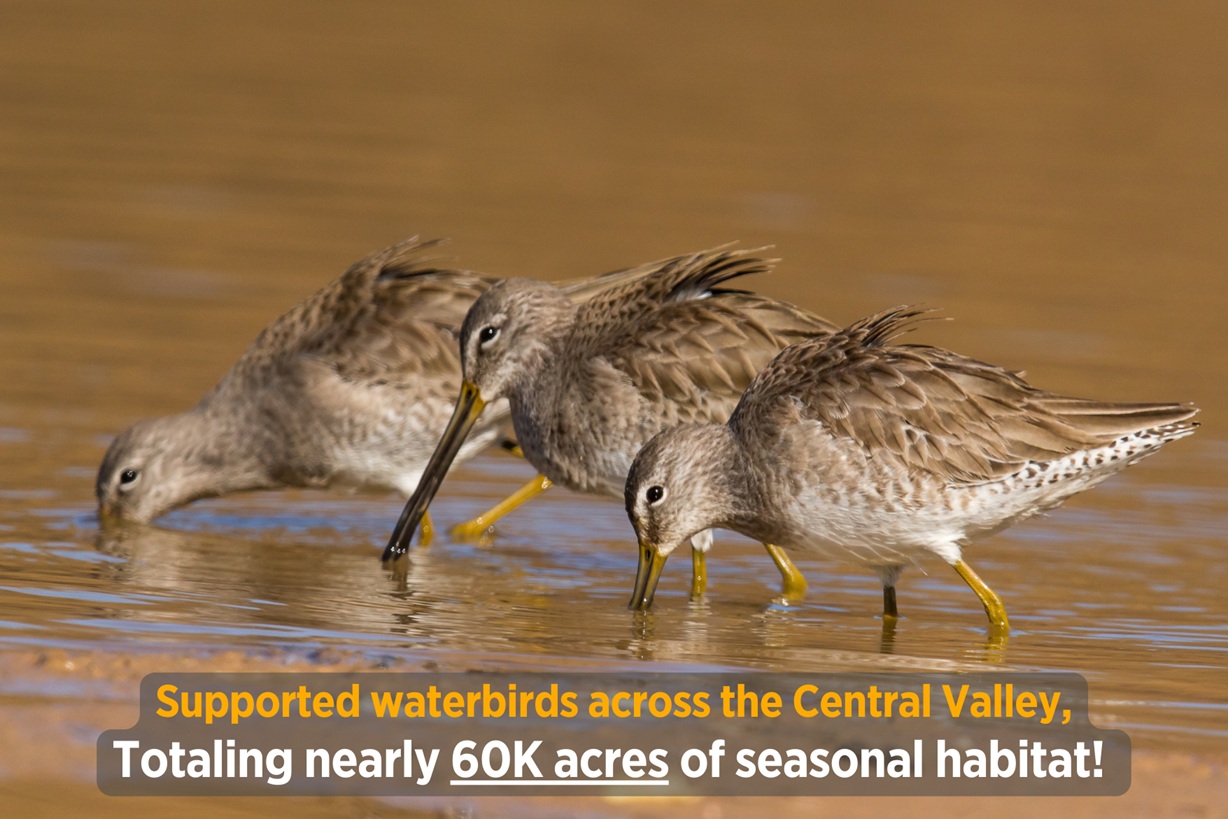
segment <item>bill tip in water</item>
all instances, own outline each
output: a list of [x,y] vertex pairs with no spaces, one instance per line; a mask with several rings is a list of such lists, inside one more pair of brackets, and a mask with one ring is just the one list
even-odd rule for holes
[[386,565],[399,561],[407,555],[410,537],[403,537],[402,531],[399,527],[393,534],[383,552],[381,560]]

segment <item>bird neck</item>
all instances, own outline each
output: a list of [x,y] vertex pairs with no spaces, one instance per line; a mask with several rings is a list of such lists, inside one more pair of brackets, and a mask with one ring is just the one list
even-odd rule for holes
[[723,454],[719,474],[720,485],[717,489],[717,496],[721,499],[724,512],[724,519],[720,526],[765,543],[772,542],[775,536],[774,530],[763,516],[763,510],[768,509],[765,489],[768,485],[755,465],[756,459],[749,456],[741,440],[726,426],[721,426],[729,437],[721,450]]
[[184,480],[190,485],[184,488],[193,493],[216,495],[275,486],[279,482],[269,473],[268,464],[276,459],[270,457],[271,436],[259,435],[260,426],[249,422],[239,413],[227,412],[217,405],[205,404],[180,415],[177,432],[180,436]]

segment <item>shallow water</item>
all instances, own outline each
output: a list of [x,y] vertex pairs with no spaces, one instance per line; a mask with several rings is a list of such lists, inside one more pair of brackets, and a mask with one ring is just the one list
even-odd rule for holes
[[[1228,71],[1222,6],[1115,7],[1111,18],[1063,7],[943,6],[943,15],[896,3],[836,10],[786,3],[768,17],[734,5],[701,18],[680,8],[474,7],[327,6],[13,2],[0,29],[0,594],[0,650],[310,657],[341,648],[390,667],[501,668],[711,667],[810,670],[1000,667],[1075,670],[1089,677],[1096,724],[1128,729],[1138,748],[1221,752],[1228,743],[1227,444],[1220,419],[1228,401],[1228,360],[1222,352],[1228,246]],[[408,578],[391,577],[377,559],[401,505],[397,497],[289,491],[198,502],[151,527],[98,531],[91,480],[110,436],[138,417],[184,410],[211,386],[264,324],[367,252],[413,233],[450,236],[460,264],[490,273],[576,277],[721,243],[773,244],[782,266],[755,285],[843,322],[898,302],[935,305],[955,321],[927,325],[915,337],[1019,369],[1047,389],[1118,400],[1195,400],[1204,428],[1063,508],[972,547],[968,559],[1005,600],[1014,630],[1006,645],[989,645],[976,597],[941,563],[906,573],[899,590],[903,619],[891,641],[882,639],[877,580],[841,564],[798,561],[812,585],[805,601],[786,610],[767,605],[778,579],[760,547],[727,534],[713,547],[709,599],[688,603],[686,559],[672,560],[651,614],[626,611],[636,553],[620,506],[556,490],[506,520],[491,547],[440,541],[415,553]],[[491,453],[454,471],[432,512],[446,526],[482,510],[532,474],[511,456]],[[10,715],[35,705],[20,674],[0,690]]]

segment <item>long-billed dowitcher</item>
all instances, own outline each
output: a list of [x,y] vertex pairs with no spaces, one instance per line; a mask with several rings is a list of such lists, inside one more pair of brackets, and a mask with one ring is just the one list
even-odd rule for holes
[[799,551],[843,558],[876,569],[884,583],[884,621],[896,618],[895,584],[902,568],[929,552],[951,564],[979,597],[994,628],[1009,626],[1002,601],[961,558],[964,543],[1053,507],[1195,429],[1193,406],[1181,404],[1119,404],[1068,397],[1034,389],[1013,372],[937,348],[891,343],[920,312],[900,308],[869,317],[830,337],[801,342],[784,350],[753,380],[726,425],[689,425],[661,432],[638,455],[626,481],[625,504],[640,544],[640,557],[631,606],[650,607],[666,556],[695,532],[720,527]]
[[[641,445],[660,430],[684,422],[725,420],[753,375],[787,344],[835,329],[831,324],[792,305],[720,285],[738,277],[768,270],[769,263],[744,251],[718,249],[668,259],[613,275],[618,283],[584,300],[572,299],[552,284],[522,279],[501,281],[487,290],[472,306],[461,329],[462,386],[453,418],[385,550],[385,561],[403,554],[469,427],[480,417],[486,402],[505,396],[511,401],[513,427],[526,459],[548,479],[576,490],[620,498],[629,466]],[[801,597],[806,581],[779,548],[766,545],[782,573],[785,599]],[[696,532],[693,541],[693,595],[702,594],[705,582],[704,558],[711,536]]]
[[[437,243],[411,239],[371,255],[267,327],[216,386],[194,408],[177,415],[138,422],[113,441],[98,474],[96,492],[102,516],[146,522],[195,499],[251,489],[340,485],[398,490],[408,496],[417,485],[429,455],[445,426],[461,376],[456,342],[462,317],[490,281],[472,273],[439,268],[430,256]],[[508,411],[505,403],[488,413],[461,446],[458,457],[467,458],[495,439]]]

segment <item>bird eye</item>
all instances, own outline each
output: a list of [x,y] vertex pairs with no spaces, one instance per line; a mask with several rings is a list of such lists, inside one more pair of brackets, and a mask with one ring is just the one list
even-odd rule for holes
[[655,485],[650,487],[646,490],[645,497],[649,504],[654,505],[662,500],[665,495],[665,489],[661,486]]
[[479,333],[479,341],[482,346],[490,343],[498,336],[500,329],[494,326],[486,326],[481,329]]
[[125,469],[120,476],[120,486],[128,486],[134,483],[139,477],[139,472],[134,469]]

